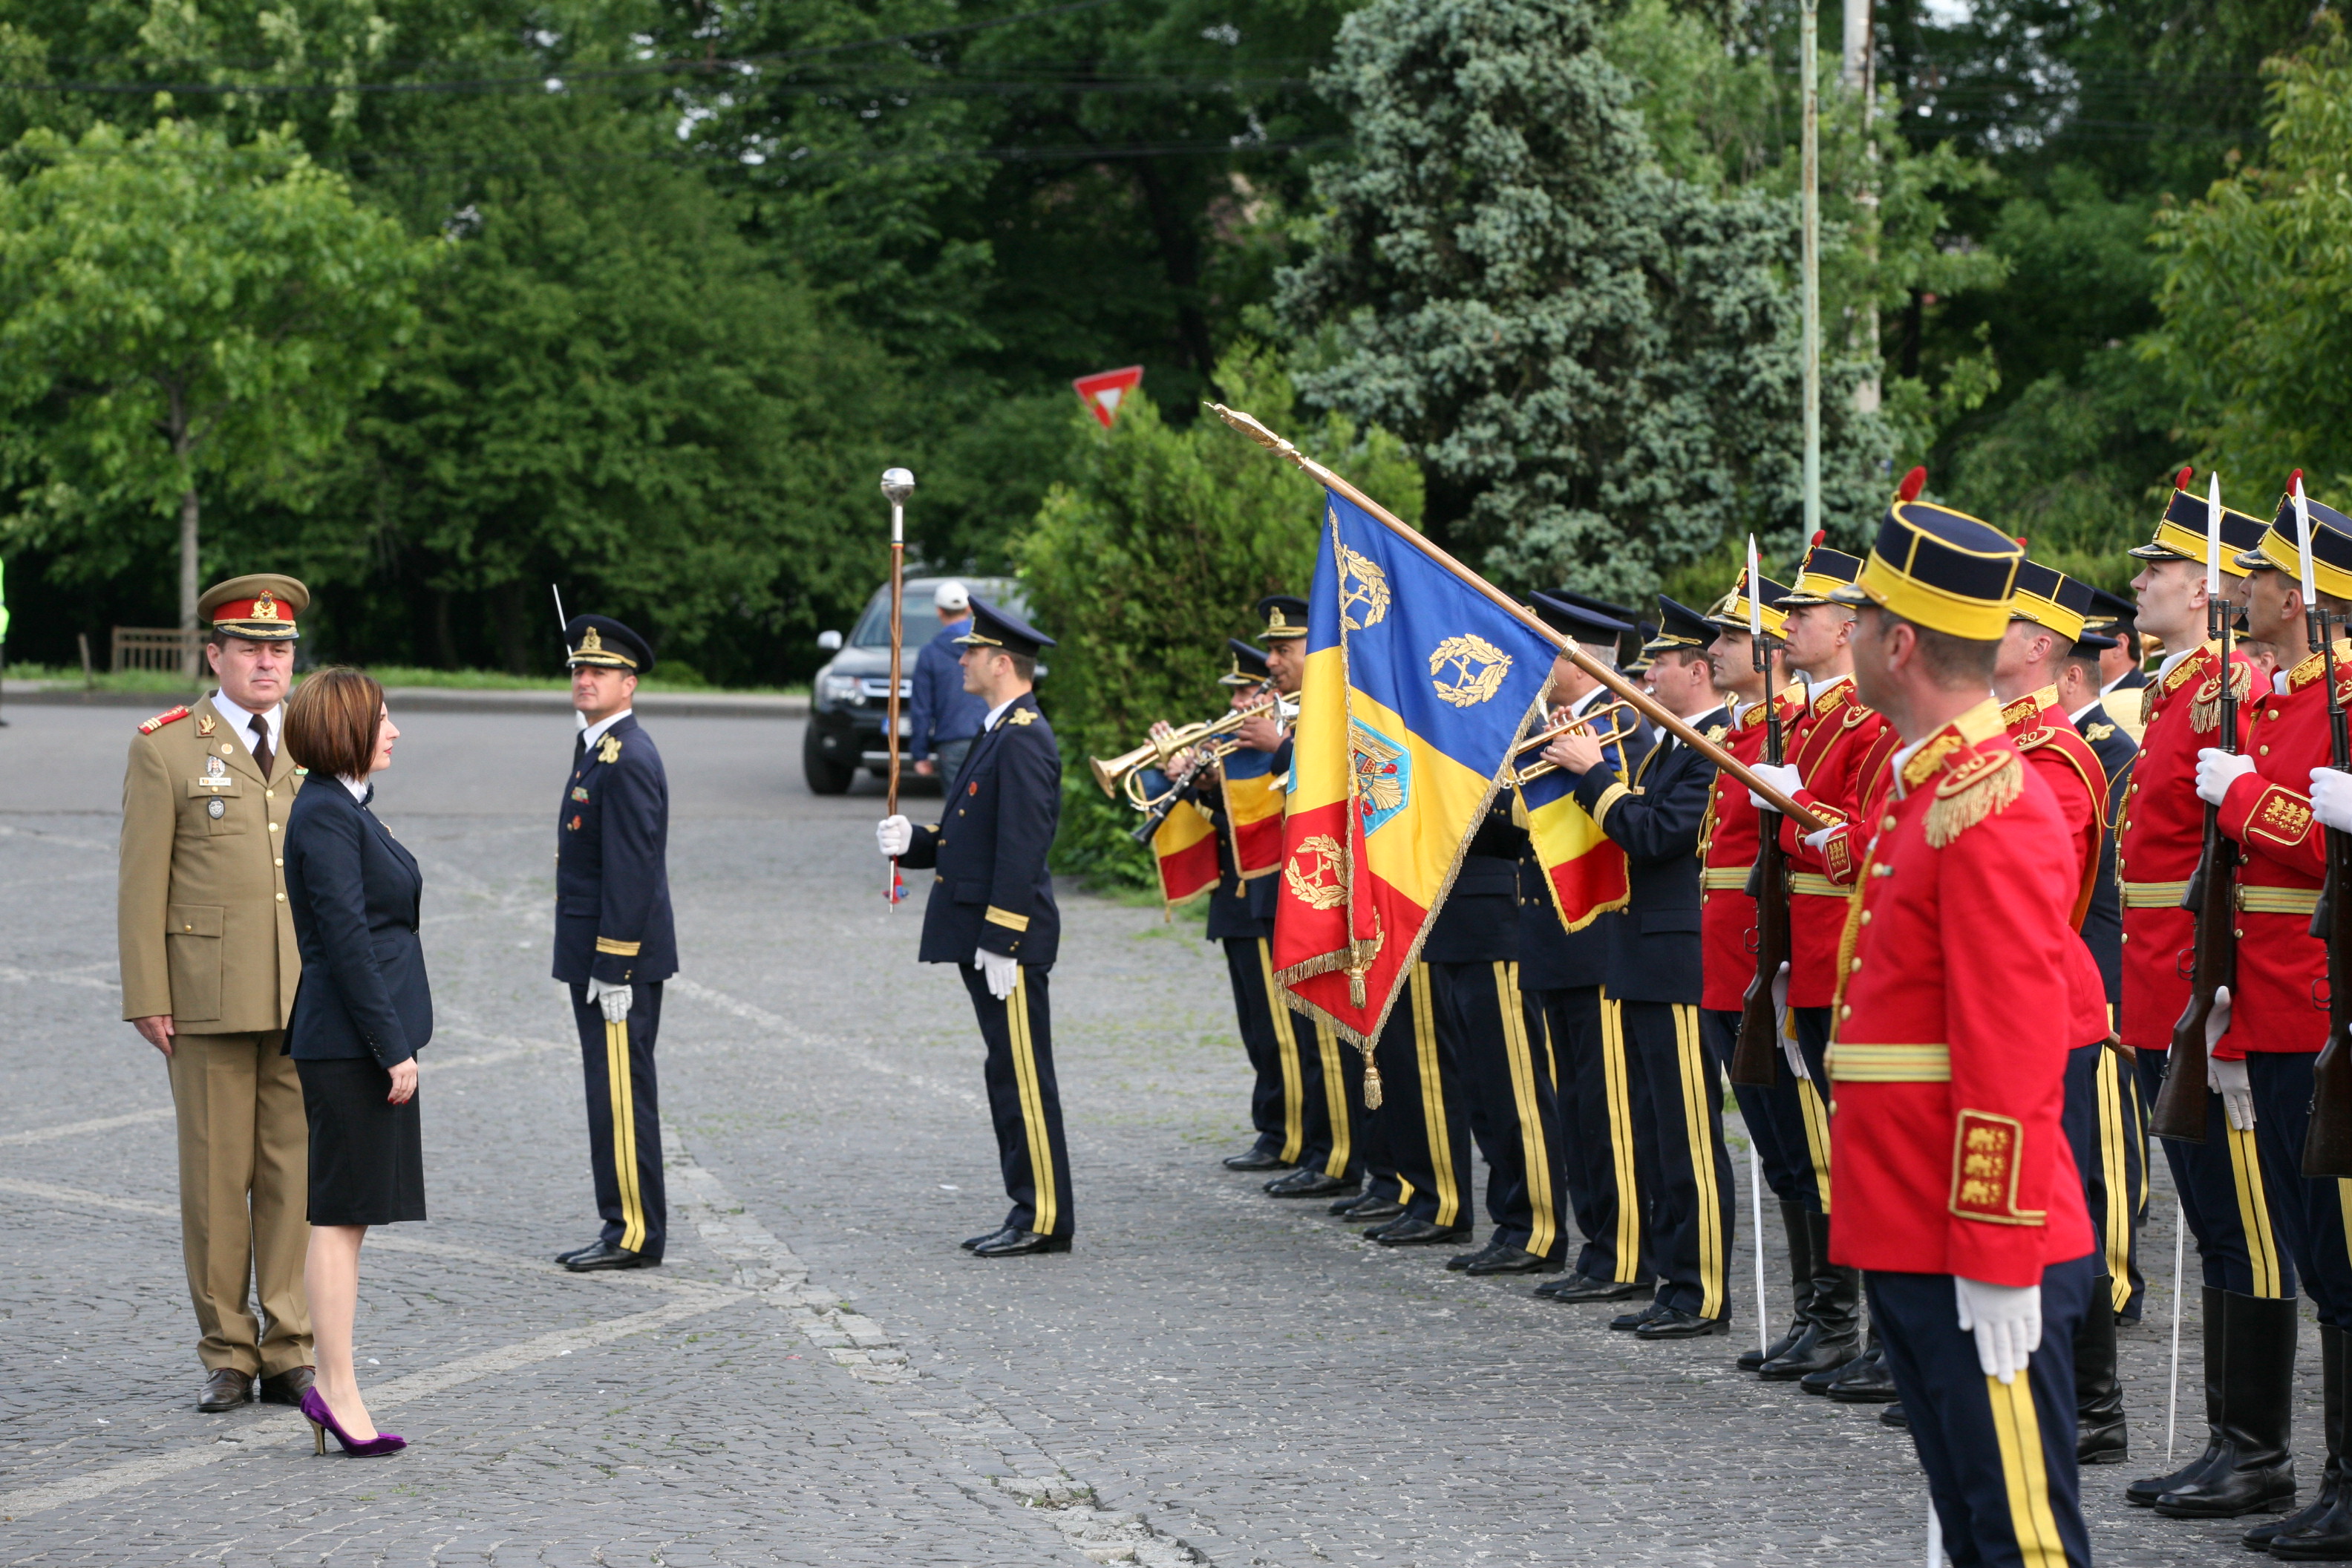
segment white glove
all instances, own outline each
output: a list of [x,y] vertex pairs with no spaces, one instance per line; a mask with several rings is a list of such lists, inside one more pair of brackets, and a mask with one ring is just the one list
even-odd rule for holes
[[2252,758],[2210,747],[2199,751],[2195,774],[2195,792],[2201,801],[2217,806],[2221,804],[2231,785],[2240,777],[2256,771]]
[[[1772,785],[1783,795],[1793,799],[1803,784],[1799,770],[1791,765],[1758,763],[1749,765],[1750,772]],[[1751,804],[1759,810],[1779,810],[1752,788],[1748,794]]]
[[878,847],[883,856],[895,858],[905,855],[911,845],[912,823],[904,815],[894,815],[878,822],[876,828]]
[[2231,1060],[2208,1057],[2208,1087],[2221,1096],[2229,1126],[2239,1132],[2253,1130],[2256,1119],[2252,1101],[2247,1063],[2242,1059]]
[[1982,1373],[2007,1384],[2026,1368],[2031,1354],[2039,1345],[2042,1335],[2040,1286],[2007,1287],[1954,1276],[1958,1329],[1974,1333]]
[[632,1005],[632,986],[625,984],[614,985],[592,979],[586,984],[586,999],[600,1004],[605,1019],[609,1023],[625,1022]]
[[1772,994],[1776,1022],[1776,1034],[1792,1072],[1799,1079],[1810,1079],[1810,1074],[1799,1042],[1790,1026],[1788,1001],[1790,980],[1790,965],[1784,960],[1772,981]]
[[1019,964],[1016,958],[982,949],[976,952],[972,966],[983,973],[992,996],[1001,1002],[1011,994],[1018,983]]
[[2340,831],[2352,831],[2352,774],[2323,767],[2311,770],[2311,798],[2314,814],[2324,826]]
[[1832,826],[1817,830],[1805,836],[1803,842],[1809,848],[1818,851],[1822,849],[1837,830],[1837,825]]

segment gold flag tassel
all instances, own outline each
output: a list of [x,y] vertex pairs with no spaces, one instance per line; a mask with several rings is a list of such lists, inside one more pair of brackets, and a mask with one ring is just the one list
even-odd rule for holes
[[1374,1055],[1374,1047],[1370,1042],[1364,1042],[1360,1047],[1364,1058],[1363,1100],[1367,1110],[1378,1110],[1383,1102],[1383,1089],[1382,1081]]

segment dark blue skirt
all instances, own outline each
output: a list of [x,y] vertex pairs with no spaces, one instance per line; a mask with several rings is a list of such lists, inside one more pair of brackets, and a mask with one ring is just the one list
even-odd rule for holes
[[420,1091],[403,1105],[389,1104],[390,1073],[372,1058],[297,1059],[309,1125],[309,1222],[315,1226],[370,1226],[426,1219],[421,1147]]

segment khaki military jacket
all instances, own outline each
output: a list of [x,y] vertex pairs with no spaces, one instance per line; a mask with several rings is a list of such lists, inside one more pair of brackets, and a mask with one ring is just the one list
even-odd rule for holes
[[201,1034],[257,1032],[284,1028],[290,1016],[299,974],[299,953],[285,889],[282,840],[300,773],[280,749],[268,779],[231,726],[249,721],[233,704],[224,712],[209,698],[144,721],[131,746],[124,784],[117,921],[124,1018],[169,1014],[179,1031]]

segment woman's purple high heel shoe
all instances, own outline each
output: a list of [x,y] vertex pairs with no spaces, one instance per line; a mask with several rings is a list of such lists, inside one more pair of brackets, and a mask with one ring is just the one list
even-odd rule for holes
[[329,1405],[314,1386],[305,1391],[300,1401],[300,1410],[313,1426],[316,1454],[324,1455],[326,1435],[331,1430],[346,1456],[357,1458],[383,1456],[396,1452],[407,1446],[404,1438],[396,1434],[382,1433],[371,1439],[354,1440],[341,1427]]

